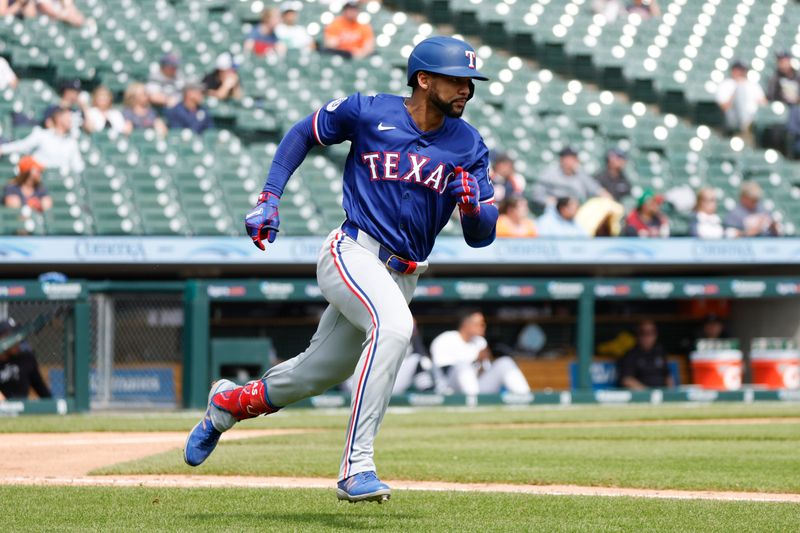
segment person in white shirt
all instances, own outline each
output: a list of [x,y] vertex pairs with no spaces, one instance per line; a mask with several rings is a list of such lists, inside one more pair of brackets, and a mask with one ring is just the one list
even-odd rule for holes
[[589,237],[588,232],[575,221],[580,205],[577,199],[572,197],[564,197],[547,203],[544,213],[536,220],[536,225],[540,236],[545,237],[557,237],[580,238]]
[[716,100],[721,109],[725,114],[726,126],[730,131],[738,133],[747,133],[754,118],[760,106],[768,104],[763,88],[757,83],[748,78],[748,66],[740,61],[735,61],[731,67],[731,77],[724,80],[719,86],[717,91]]
[[87,132],[92,133],[99,132],[108,129],[120,133],[129,134],[132,129],[132,125],[126,121],[120,110],[112,107],[113,103],[113,96],[110,90],[104,86],[99,86],[92,92],[92,106],[87,111],[84,126]]
[[620,14],[626,12],[626,4],[621,0],[592,0],[591,4],[592,10],[594,13],[603,15],[607,23],[612,23],[616,21]]
[[72,127],[72,113],[69,109],[59,108],[52,113],[52,126],[46,129],[35,128],[26,138],[0,145],[0,156],[16,153],[31,154],[40,163],[46,167],[59,169],[63,172],[68,173],[80,174],[84,169],[85,165],[81,155],[77,140],[69,134]]
[[286,50],[312,50],[314,47],[314,42],[307,30],[305,26],[297,24],[298,13],[302,6],[302,2],[295,0],[290,0],[282,3],[280,7],[281,17],[280,23],[275,27],[274,32],[279,42],[284,46]]
[[514,361],[509,357],[505,356],[493,359],[485,337],[486,323],[484,315],[479,311],[470,310],[461,315],[458,330],[443,332],[433,340],[430,349],[434,365],[442,371],[454,391],[469,395],[498,393],[504,389],[510,393],[523,394],[531,391],[526,379]]
[[689,232],[691,236],[706,239],[717,239],[725,237],[736,237],[735,233],[724,228],[721,218],[717,212],[717,198],[714,189],[709,187],[705,187],[697,191],[695,211],[691,220]]
[[159,68],[151,72],[146,86],[146,91],[151,103],[156,106],[167,108],[173,107],[179,103],[181,99],[183,89],[186,83],[186,79],[180,70],[180,59],[174,53],[166,53],[159,59]]
[[0,57],[0,90],[4,90],[8,88],[15,89],[18,83],[18,79],[16,75],[5,58]]

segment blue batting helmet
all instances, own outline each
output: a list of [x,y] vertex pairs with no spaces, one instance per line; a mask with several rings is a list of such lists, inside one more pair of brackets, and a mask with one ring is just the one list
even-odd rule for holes
[[417,72],[422,71],[457,77],[464,77],[481,80],[489,80],[476,69],[477,58],[475,50],[466,42],[450,37],[436,36],[425,39],[415,47],[409,57],[407,70],[408,80],[408,85],[413,87],[413,81]]

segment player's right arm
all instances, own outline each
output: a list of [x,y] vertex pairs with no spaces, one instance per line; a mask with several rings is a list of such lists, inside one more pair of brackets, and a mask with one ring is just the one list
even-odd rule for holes
[[279,225],[278,205],[288,180],[304,160],[308,153],[314,146],[336,144],[353,138],[364,97],[357,93],[347,97],[334,100],[295,124],[283,138],[277,149],[262,192],[259,196],[257,205],[245,216],[245,224],[248,233],[257,247],[264,251],[263,238],[271,243],[276,239]]

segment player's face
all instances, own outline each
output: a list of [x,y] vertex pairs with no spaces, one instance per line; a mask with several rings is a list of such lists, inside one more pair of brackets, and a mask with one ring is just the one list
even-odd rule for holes
[[475,313],[468,318],[465,324],[469,337],[481,336],[485,336],[486,330],[486,323],[484,315],[481,313]]
[[428,93],[430,102],[436,107],[445,115],[452,118],[460,118],[463,113],[470,94],[470,78],[458,77],[431,75],[429,89]]
[[641,347],[645,350],[651,350],[655,346],[657,339],[657,330],[654,324],[642,324],[638,331],[638,340]]

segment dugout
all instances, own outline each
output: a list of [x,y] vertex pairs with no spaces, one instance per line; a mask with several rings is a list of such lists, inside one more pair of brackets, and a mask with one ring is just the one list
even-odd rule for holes
[[[800,314],[796,299],[800,294],[800,278],[788,277],[742,277],[663,278],[564,278],[547,280],[536,278],[422,278],[411,306],[428,343],[439,332],[454,327],[457,312],[466,307],[484,310],[491,326],[487,334],[491,345],[498,346],[498,338],[513,338],[524,325],[532,322],[543,326],[553,347],[560,345],[564,349],[560,358],[518,359],[534,390],[575,390],[578,398],[598,397],[592,390],[592,364],[595,360],[597,344],[607,340],[612,333],[647,318],[662,324],[668,352],[674,355],[684,385],[690,378],[684,356],[689,352],[697,328],[704,319],[702,301],[724,301],[730,310],[727,317],[743,342],[758,336],[797,337]],[[326,304],[314,280],[283,278],[264,280],[192,280],[187,282],[185,301],[186,314],[184,376],[184,406],[203,407],[211,376],[210,351],[212,339],[250,335],[259,337],[268,336],[274,348],[273,361],[290,357],[304,349]],[[757,306],[765,318],[758,322],[749,318]],[[573,378],[570,382],[570,364],[574,364]],[[687,389],[679,393],[684,397],[692,392]]]
[[[26,328],[24,335],[33,345],[56,400],[3,403],[3,414],[80,411],[95,408],[151,407],[156,408],[203,407],[209,382],[224,365],[250,364],[249,375],[257,375],[280,358],[290,357],[304,349],[326,304],[314,280],[307,278],[270,278],[266,279],[192,279],[185,281],[71,281],[61,284],[6,280],[0,286],[0,314],[12,316]],[[412,306],[428,344],[437,333],[454,326],[458,313],[465,308],[478,308],[486,314],[490,325],[487,336],[496,353],[525,325],[533,322],[541,326],[548,339],[544,349],[559,353],[559,357],[518,358],[535,392],[530,398],[479,397],[478,402],[550,403],[613,401],[662,401],[696,399],[800,399],[799,391],[768,391],[746,386],[741,391],[725,392],[684,390],[633,394],[612,389],[592,389],[592,364],[597,362],[598,348],[622,328],[630,327],[643,318],[651,318],[661,325],[669,353],[685,356],[692,347],[686,343],[703,318],[685,306],[722,300],[729,304],[728,325],[745,347],[753,337],[797,337],[800,324],[800,278],[787,276],[739,277],[539,278],[422,278]],[[410,394],[392,401],[401,404],[441,403],[463,406],[468,399]],[[307,403],[314,405],[345,405],[347,397],[333,394]],[[244,358],[228,353],[232,344]],[[681,383],[687,379],[684,359]]]

